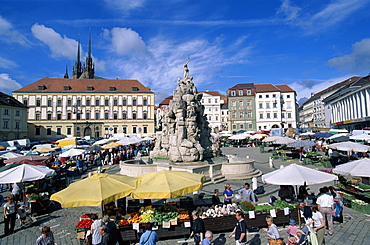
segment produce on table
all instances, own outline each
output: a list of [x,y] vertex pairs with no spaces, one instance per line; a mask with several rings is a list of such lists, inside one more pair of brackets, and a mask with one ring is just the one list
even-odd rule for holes
[[216,206],[211,208],[205,207],[197,207],[196,210],[197,211],[201,213],[200,218],[216,217],[220,217],[225,215],[233,215],[239,209],[236,203],[232,203],[234,204],[229,204],[221,206]]
[[88,229],[90,228],[93,222],[91,219],[83,219],[79,221],[75,227],[75,229],[87,228]]
[[240,208],[245,211],[246,211],[246,212],[255,210],[255,207],[252,202],[245,201],[240,203]]
[[126,221],[130,224],[135,223],[140,223],[141,219],[139,216],[139,213],[131,213],[130,216],[131,214],[131,218]]

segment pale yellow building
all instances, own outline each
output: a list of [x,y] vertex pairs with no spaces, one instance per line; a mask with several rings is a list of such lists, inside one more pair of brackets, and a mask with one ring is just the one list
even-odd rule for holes
[[105,137],[111,134],[118,133],[135,134],[149,134],[154,133],[154,93],[147,87],[136,80],[102,79],[92,79],[45,78],[13,92],[14,97],[28,107],[28,138],[35,139],[54,140],[68,136],[87,137]]

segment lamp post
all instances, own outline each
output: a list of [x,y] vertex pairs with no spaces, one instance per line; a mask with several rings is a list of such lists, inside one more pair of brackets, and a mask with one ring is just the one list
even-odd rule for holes
[[75,127],[75,136],[77,139],[77,128],[78,114],[79,114],[78,109],[78,105],[76,104],[74,104],[73,109],[73,114],[77,115],[76,116],[76,120],[75,125],[74,129]]

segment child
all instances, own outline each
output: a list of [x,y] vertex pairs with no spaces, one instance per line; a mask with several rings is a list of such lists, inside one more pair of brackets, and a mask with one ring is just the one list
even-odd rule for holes
[[287,232],[288,233],[290,237],[294,237],[295,236],[298,229],[298,227],[296,225],[296,221],[293,219],[291,219],[289,223],[289,226]]
[[24,203],[20,203],[18,206],[18,217],[20,220],[20,225],[22,228],[24,224],[26,219],[27,214],[26,213],[26,208]]

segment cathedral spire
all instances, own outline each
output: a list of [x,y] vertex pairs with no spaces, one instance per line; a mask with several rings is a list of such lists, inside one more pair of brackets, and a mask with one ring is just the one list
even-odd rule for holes
[[66,79],[70,78],[69,77],[68,72],[68,67],[66,63],[66,71],[64,77]]
[[73,78],[80,78],[80,77],[82,74],[82,67],[80,59],[80,38],[78,38],[78,46],[77,55],[77,59],[75,63],[75,66],[73,68]]
[[90,79],[94,79],[94,66],[91,53],[91,33],[89,33],[88,46],[88,52],[85,63],[82,76],[81,77],[81,78]]

